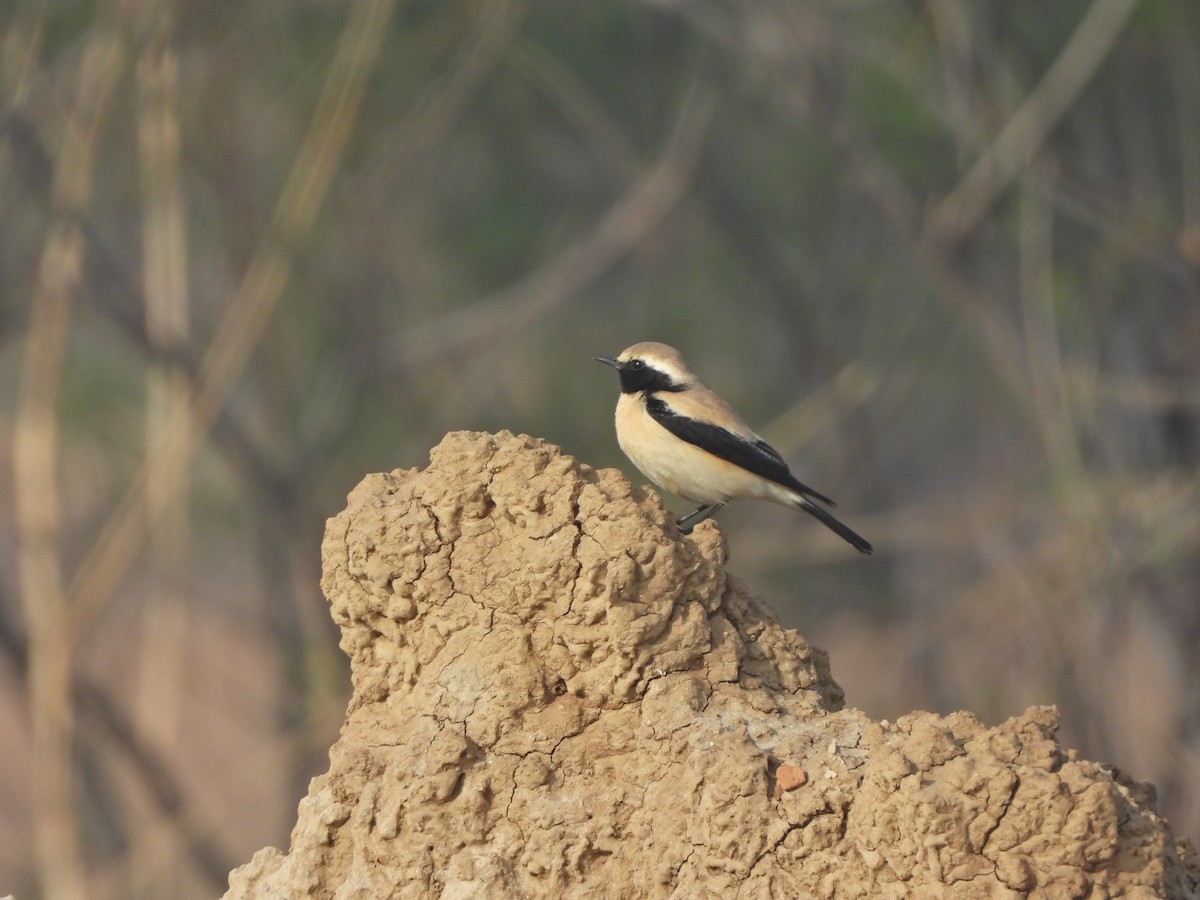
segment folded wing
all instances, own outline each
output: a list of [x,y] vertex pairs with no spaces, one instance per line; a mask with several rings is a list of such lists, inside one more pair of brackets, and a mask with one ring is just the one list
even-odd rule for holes
[[681,414],[658,396],[648,395],[645,401],[647,412],[661,425],[678,438],[761,477],[831,506],[837,505],[832,500],[807,486],[796,479],[779,453],[762,439],[749,440],[725,429]]

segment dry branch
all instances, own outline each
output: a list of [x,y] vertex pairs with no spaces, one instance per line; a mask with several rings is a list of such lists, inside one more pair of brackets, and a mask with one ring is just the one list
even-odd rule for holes
[[96,29],[89,39],[80,62],[73,104],[65,120],[55,160],[52,192],[53,216],[42,250],[25,348],[19,403],[14,423],[14,474],[21,598],[29,629],[28,686],[34,753],[33,794],[35,857],[40,883],[47,896],[70,900],[86,896],[83,865],[76,827],[72,750],[73,712],[71,700],[72,649],[69,607],[62,577],[60,514],[61,508],[57,469],[59,440],[57,407],[73,301],[83,266],[83,241],[79,221],[90,200],[96,145],[106,121],[111,93],[122,67],[124,50],[120,38],[106,29]]
[[290,274],[292,256],[307,233],[323,201],[361,103],[367,80],[376,62],[395,0],[360,0],[352,8],[312,118],[311,125],[280,196],[270,228],[258,248],[202,363],[198,382],[193,388],[190,407],[174,416],[180,427],[166,426],[153,462],[144,462],[71,582],[76,638],[98,616],[139,554],[150,524],[162,511],[161,504],[149,509],[151,469],[157,470],[158,502],[170,493],[161,490],[166,483],[181,484],[197,449],[248,362],[282,294]]

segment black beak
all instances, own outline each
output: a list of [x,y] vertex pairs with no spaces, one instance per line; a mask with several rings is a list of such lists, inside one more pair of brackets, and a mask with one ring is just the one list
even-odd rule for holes
[[594,357],[594,359],[618,369],[621,369],[621,364],[616,358],[601,356]]

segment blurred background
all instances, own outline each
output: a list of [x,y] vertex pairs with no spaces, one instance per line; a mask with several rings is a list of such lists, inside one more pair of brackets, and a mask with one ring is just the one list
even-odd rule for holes
[[509,430],[545,437],[588,464],[631,470],[613,436],[616,377],[591,359],[645,339],[673,343],[878,549],[865,559],[806,517],[765,503],[722,512],[734,572],[812,642],[827,649],[848,702],[877,718],[968,708],[992,725],[1034,704],[1058,704],[1064,743],[1158,786],[1160,808],[1180,834],[1200,834],[1200,10],[1174,0],[984,0],[671,0],[609,3],[260,0],[221,5],[183,0],[9,0],[0,10],[0,464],[13,475],[0,482],[0,892],[26,897],[213,897],[260,846],[286,847],[297,804],[337,736],[350,685],[319,586],[321,529],[364,473],[419,466],[448,429]]

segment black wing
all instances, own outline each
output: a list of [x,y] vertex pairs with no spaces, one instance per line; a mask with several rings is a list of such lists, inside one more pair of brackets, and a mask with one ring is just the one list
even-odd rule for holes
[[676,412],[657,396],[647,395],[645,399],[646,409],[655,420],[675,436],[716,456],[771,481],[832,506],[836,505],[833,501],[798,481],[791,473],[786,463],[777,451],[761,439],[751,442],[721,427],[689,418]]

